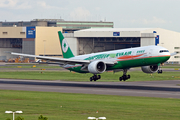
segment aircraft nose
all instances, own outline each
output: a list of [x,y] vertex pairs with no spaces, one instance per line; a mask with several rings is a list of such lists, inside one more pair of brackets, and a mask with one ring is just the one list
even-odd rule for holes
[[168,51],[164,52],[163,51],[158,54],[161,56],[160,59],[161,63],[163,63],[167,61],[170,57],[170,52],[169,51],[167,52]]
[[168,52],[164,53],[168,56],[170,56],[170,52]]
[[170,57],[170,53],[168,52],[164,54],[162,58],[161,56],[161,59],[162,63],[166,62]]

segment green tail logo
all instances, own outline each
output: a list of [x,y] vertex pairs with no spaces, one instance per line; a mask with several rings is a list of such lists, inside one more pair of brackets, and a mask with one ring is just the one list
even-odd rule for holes
[[60,41],[62,51],[64,59],[65,58],[69,58],[74,57],[74,56],[66,40],[62,34],[61,31],[58,31],[58,33]]

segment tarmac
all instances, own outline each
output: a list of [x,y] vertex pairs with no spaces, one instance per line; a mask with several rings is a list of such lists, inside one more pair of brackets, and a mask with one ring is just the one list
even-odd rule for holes
[[69,82],[57,80],[55,81],[35,80],[27,80],[7,79],[0,79],[0,89],[3,90],[12,90],[33,91],[37,91],[52,92],[69,93],[73,93],[94,94],[108,95],[129,96],[138,96],[149,97],[168,98],[180,98],[180,80],[159,81],[155,81],[137,82]]

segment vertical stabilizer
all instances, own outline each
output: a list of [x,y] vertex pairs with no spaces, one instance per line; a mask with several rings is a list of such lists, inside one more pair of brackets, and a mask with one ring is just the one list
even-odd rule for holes
[[58,31],[59,38],[60,40],[61,48],[63,55],[64,58],[69,58],[74,57],[74,56],[71,50],[69,45],[68,44],[66,40],[61,32],[62,31]]

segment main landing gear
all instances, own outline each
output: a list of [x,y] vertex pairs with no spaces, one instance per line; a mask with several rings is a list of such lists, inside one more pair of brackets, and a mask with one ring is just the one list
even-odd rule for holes
[[94,76],[90,77],[90,81],[95,81],[101,78],[101,76],[99,75],[94,74]]
[[123,76],[119,77],[119,80],[122,81],[122,80],[125,81],[129,79],[130,79],[130,75],[126,75],[127,73],[127,69],[124,69],[123,72]]

